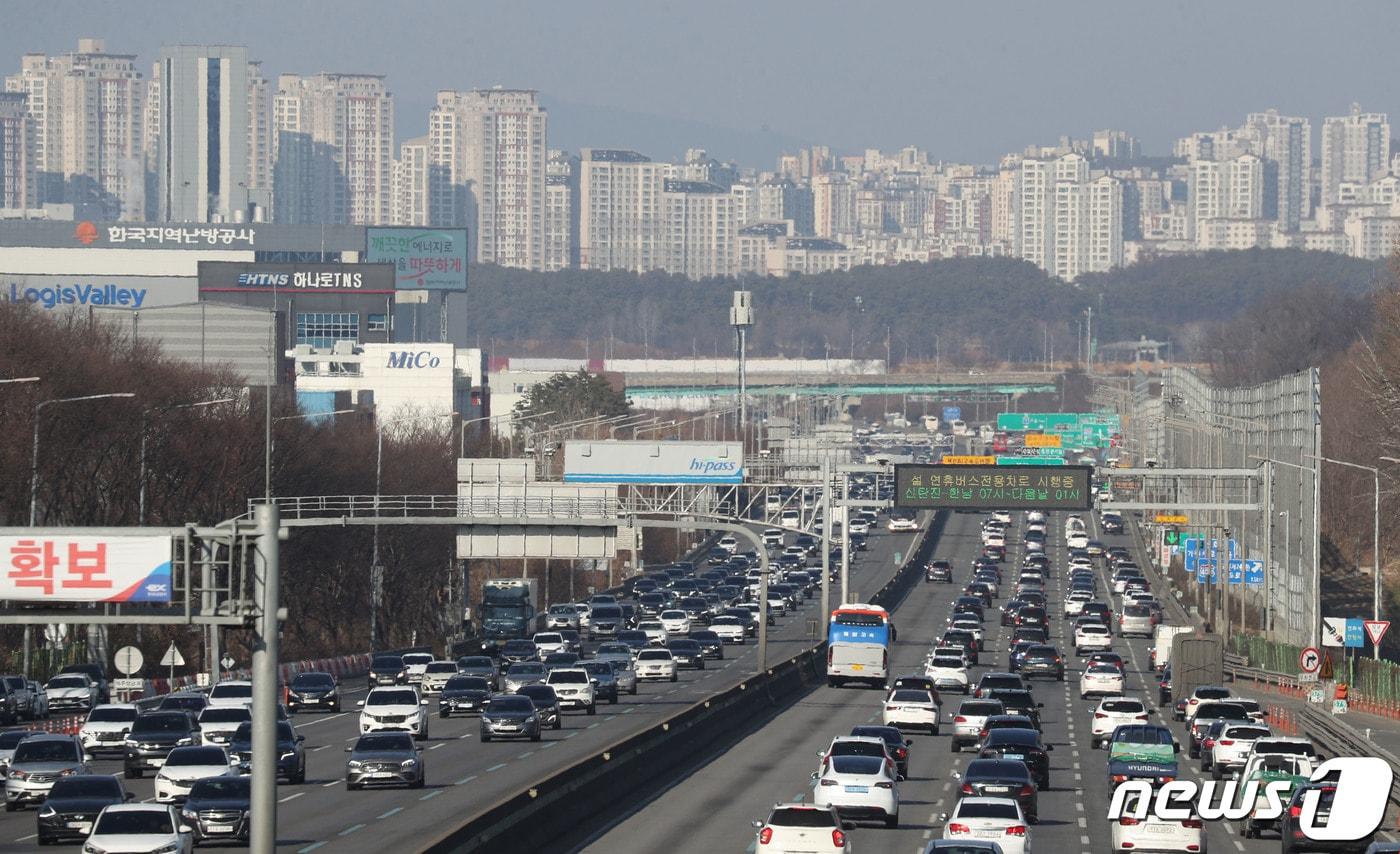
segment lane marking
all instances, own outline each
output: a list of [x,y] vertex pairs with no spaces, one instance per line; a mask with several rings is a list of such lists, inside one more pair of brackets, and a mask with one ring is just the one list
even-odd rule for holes
[[376,817],[380,820],[388,818],[402,811],[404,807],[396,807]]
[[298,850],[297,854],[308,854],[327,844],[327,841],[317,841]]
[[487,774],[498,770],[505,767],[509,763],[500,763],[485,770]]
[[300,797],[304,795],[304,792],[298,792],[279,799],[277,803],[285,803]]
[[339,785],[342,781],[337,780],[322,784],[321,785],[322,788],[328,788]]
[[439,789],[428,793],[419,798],[420,801],[425,801],[436,797],[442,794],[443,790]]
[[533,755],[535,751],[528,751],[519,755],[518,755],[517,759],[522,760],[527,758]]
[[477,775],[471,775],[455,781],[454,785],[459,786],[464,785],[473,780],[477,779]]
[[365,824],[355,824],[337,834],[342,837],[346,836],[364,828]]
[[439,749],[444,746],[444,743],[439,743],[427,748],[430,750],[435,750]]

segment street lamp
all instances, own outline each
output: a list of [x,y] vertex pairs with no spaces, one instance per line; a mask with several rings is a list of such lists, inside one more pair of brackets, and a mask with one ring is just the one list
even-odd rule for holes
[[42,401],[35,406],[34,412],[31,473],[29,525],[33,528],[37,523],[38,468],[40,439],[40,420],[43,409],[49,405],[103,399],[136,397],[134,393],[105,393]]
[[[382,593],[382,577],[383,569],[379,560],[379,526],[377,522],[373,527],[371,579],[370,642],[371,651],[377,649],[378,634],[377,613],[381,603]],[[382,451],[384,428],[394,424],[438,418],[455,418],[459,413],[455,412],[407,416],[377,422],[376,428],[377,440],[375,483],[374,511],[377,518],[379,511],[382,477]]]
[[200,408],[225,403],[232,402],[235,398],[222,398],[213,400],[184,404],[169,405],[144,409],[141,413],[140,428],[140,448],[138,481],[139,485],[138,510],[138,525],[145,525],[147,473],[148,417],[153,412],[166,412],[178,409],[187,409]]
[[678,426],[677,422],[674,418],[665,422],[639,428],[633,430],[633,439],[639,438],[644,434],[654,433],[671,427]]
[[512,423],[520,423],[554,414],[555,411],[548,411],[517,418],[518,412],[513,411],[503,414],[483,416],[462,421],[460,443],[461,449],[460,456],[465,457],[466,429],[468,425],[485,421],[488,422],[503,419],[511,419]]

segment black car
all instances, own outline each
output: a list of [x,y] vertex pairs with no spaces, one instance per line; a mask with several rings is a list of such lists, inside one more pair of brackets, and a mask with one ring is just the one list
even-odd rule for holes
[[[288,721],[278,721],[276,735],[278,760],[276,764],[278,777],[294,784],[305,783],[306,755],[303,746],[305,737],[296,733]],[[251,773],[253,726],[250,721],[239,725],[229,743],[228,750],[230,758],[238,760],[240,771],[245,774]]]
[[181,811],[183,821],[191,828],[196,843],[220,840],[248,841],[250,822],[251,776],[233,777],[213,777],[199,780],[194,783]]
[[449,678],[438,698],[438,710],[440,718],[447,718],[457,713],[479,712],[492,693],[492,688],[486,679],[476,676],[458,675]]
[[1319,792],[1313,821],[1315,825],[1327,825],[1333,808],[1337,785],[1335,781],[1325,780],[1316,782],[1304,782],[1296,787],[1288,805],[1279,818],[1279,831],[1282,842],[1281,851],[1285,854],[1304,851],[1364,852],[1373,841],[1374,833],[1356,841],[1338,841],[1334,842],[1308,839],[1299,825],[1300,817],[1305,811],[1303,807],[1304,799],[1312,792]]
[[157,770],[172,749],[178,746],[189,746],[201,743],[199,727],[190,713],[185,711],[154,711],[143,713],[134,721],[126,739],[124,754],[124,774],[129,779],[140,778],[146,770]]
[[894,758],[899,779],[906,779],[908,774],[909,748],[913,743],[898,728],[890,726],[859,725],[852,728],[849,736],[856,737],[872,737],[882,739],[886,744],[889,755]]
[[1037,643],[1044,643],[1048,641],[1048,631],[1042,626],[1033,624],[1018,626],[1013,630],[1011,638],[1012,642],[1023,640],[1028,640]]
[[367,679],[367,687],[371,689],[380,686],[399,685],[406,684],[407,676],[407,670],[401,655],[387,654],[373,656]]
[[928,692],[932,697],[935,703],[941,705],[941,701],[934,679],[924,675],[904,675],[895,678],[888,690],[907,689],[915,689]]
[[993,599],[992,588],[987,584],[982,582],[974,581],[967,584],[964,588],[964,595],[978,599],[984,610],[991,607]]
[[1016,627],[1035,626],[1048,630],[1049,618],[1045,608],[1033,605],[1027,605],[1017,613]]
[[37,842],[41,847],[63,841],[80,841],[86,839],[97,816],[105,806],[132,801],[135,796],[125,790],[119,779],[114,776],[90,774],[61,777],[54,782],[37,817]]
[[1063,658],[1057,649],[1049,644],[1033,644],[1026,651],[1019,664],[1018,672],[1026,679],[1036,676],[1044,676],[1064,682],[1065,670]]
[[1015,626],[1017,614],[1021,608],[1026,607],[1028,603],[1024,600],[1019,598],[1013,598],[1001,606],[1000,626]]
[[650,640],[645,631],[633,629],[626,629],[616,633],[614,640],[619,643],[623,643],[630,647],[634,653],[647,648],[650,646]]
[[1008,670],[1011,672],[1019,672],[1020,666],[1025,654],[1032,646],[1036,645],[1032,642],[1023,640],[1011,642],[1008,654]]
[[577,653],[569,652],[556,652],[547,654],[543,659],[543,663],[547,670],[576,667],[581,657]]
[[866,534],[856,533],[850,533],[848,539],[853,551],[864,551],[868,549],[868,538]]
[[724,659],[723,641],[718,634],[710,630],[695,630],[688,633],[688,638],[697,642],[700,646],[702,656],[706,659]]
[[987,693],[986,698],[1002,700],[1008,714],[1018,714],[1027,716],[1032,720],[1037,730],[1041,730],[1040,710],[1044,704],[1035,701],[1030,691],[1026,690],[1002,689],[992,689]]
[[1049,789],[1051,781],[1048,753],[1054,747],[1043,743],[1037,729],[1004,728],[989,731],[979,753],[979,758],[1024,762],[1039,789]]
[[1158,678],[1158,703],[1159,707],[1165,706],[1172,702],[1172,669],[1170,664],[1163,668]]
[[209,702],[207,695],[190,692],[177,692],[165,696],[157,707],[157,711],[186,711],[195,717],[208,706]]
[[522,639],[513,639],[506,642],[500,649],[500,655],[504,663],[511,664],[539,660],[538,648],[532,640]]
[[946,560],[934,560],[925,565],[925,580],[928,582],[935,582],[952,583],[953,579],[953,571],[951,563]]
[[968,796],[1010,798],[1017,800],[1028,822],[1038,824],[1038,787],[1026,763],[1017,759],[973,759],[961,775],[961,795]]
[[482,711],[480,737],[482,743],[490,742],[493,738],[526,737],[533,741],[541,741],[542,722],[530,697],[517,694],[492,696]]
[[963,650],[970,666],[978,665],[978,655],[977,644],[972,633],[962,630],[953,629],[945,632],[939,645],[957,647]]
[[978,698],[984,698],[990,695],[990,691],[999,689],[1016,690],[1023,689],[1026,684],[1023,678],[1015,673],[989,671],[983,674],[976,685],[973,695]]
[[341,709],[339,687],[334,675],[323,672],[304,672],[294,677],[287,694],[287,705],[289,713],[295,713],[300,710],[316,708],[338,713]]
[[705,658],[700,642],[687,638],[668,641],[665,646],[671,652],[676,664],[677,669],[685,668],[694,669],[705,669]]
[[986,605],[981,598],[977,596],[964,595],[958,597],[953,604],[954,610],[962,610],[974,612],[978,615],[979,620],[985,620],[985,611]]
[[557,694],[552,686],[540,683],[520,687],[516,694],[530,699],[533,703],[539,718],[541,728],[548,727],[555,730],[562,729],[562,711]]

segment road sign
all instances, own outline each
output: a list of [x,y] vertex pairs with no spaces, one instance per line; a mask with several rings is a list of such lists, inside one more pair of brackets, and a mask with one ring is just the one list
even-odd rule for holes
[[114,665],[116,670],[126,676],[130,676],[140,671],[144,663],[144,658],[140,650],[134,646],[125,646],[116,651],[114,658]]
[[185,666],[185,661],[183,657],[173,641],[170,645],[159,663],[161,666],[172,667]]
[[1321,665],[1322,658],[1320,650],[1314,647],[1307,647],[1301,650],[1299,657],[1299,668],[1304,673],[1316,673]]
[[1062,456],[1051,457],[1031,456],[1000,456],[996,457],[996,464],[1004,466],[1013,465],[1064,466],[1065,462]]
[[945,406],[942,410],[942,420],[946,422],[961,419],[961,409],[957,406]]
[[1344,699],[1334,699],[1332,706],[1332,714],[1337,715],[1347,714],[1348,709],[1348,701]]
[[1196,573],[1198,569],[1199,556],[1198,549],[1198,541],[1194,538],[1188,538],[1184,540],[1184,562],[1185,568],[1188,573]]
[[226,654],[220,659],[220,664],[224,670],[231,670],[235,666],[236,662],[232,657]]
[[1029,509],[1050,510],[1063,509],[1086,510],[1092,506],[1091,466],[1007,466],[899,464],[895,466],[895,507],[915,509]]
[[1181,534],[1178,528],[1172,527],[1167,527],[1163,529],[1163,543],[1167,545],[1176,546],[1180,544],[1181,540]]
[[1319,677],[1325,681],[1334,679],[1334,669],[1332,659],[1330,654],[1325,654],[1319,670]]
[[1246,585],[1263,585],[1265,580],[1264,577],[1264,565],[1262,560],[1248,559],[1245,562],[1245,575],[1244,579]]
[[143,690],[145,686],[144,680],[137,678],[118,678],[111,681],[111,686],[114,690],[121,691]]
[[1213,584],[1216,583],[1217,569],[1217,563],[1216,559],[1208,557],[1198,557],[1197,562],[1197,582],[1202,584],[1209,583]]
[[1237,558],[1230,558],[1228,562],[1227,580],[1229,584],[1234,585],[1241,584],[1243,580],[1244,564],[1244,560]]
[[1363,622],[1364,628],[1373,645],[1379,647],[1383,638],[1389,627],[1391,621],[1381,620],[1368,620]]
[[1167,514],[1157,514],[1154,518],[1154,522],[1158,524],[1169,525],[1185,525],[1189,523],[1189,517],[1185,515]]
[[1348,648],[1364,648],[1365,644],[1365,634],[1364,621],[1359,618],[1347,618],[1345,622],[1344,646]]
[[941,463],[947,465],[995,465],[998,457],[992,456],[964,455],[944,455],[941,459]]
[[1299,673],[1296,679],[1297,682],[1302,683],[1316,683],[1318,680],[1318,675],[1315,673]]
[[1320,688],[1310,689],[1308,696],[1308,701],[1311,703],[1320,704],[1325,701],[1325,691]]
[[1029,448],[1058,448],[1062,447],[1062,438],[1060,434],[1029,433],[1024,436],[1023,444]]
[[1322,623],[1322,645],[1330,647],[1344,647],[1346,636],[1346,618],[1324,617]]

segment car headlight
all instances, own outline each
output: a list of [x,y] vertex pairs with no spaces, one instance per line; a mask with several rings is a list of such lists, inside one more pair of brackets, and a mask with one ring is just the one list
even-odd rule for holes
[[363,766],[361,760],[353,760],[353,759],[348,762],[348,767],[352,769],[357,769]]
[[78,769],[74,768],[68,768],[60,771],[60,776],[66,777],[78,773]]
[[174,854],[180,850],[180,842],[173,842],[169,844],[153,850],[153,854]]
[[401,762],[401,768],[406,768],[404,769],[415,767],[418,763],[418,759],[408,759]]
[[180,738],[176,743],[176,746],[188,746],[194,744],[194,739],[191,737]]
[[533,722],[537,720],[537,716],[533,714],[528,717],[527,716],[526,722]]
[[9,779],[16,780],[23,780],[27,779],[28,775],[26,772],[19,770],[11,770],[9,773]]
[[56,810],[49,804],[45,803],[38,812],[41,817],[50,817],[57,814]]
[[281,754],[280,759],[283,760],[294,758],[296,754],[294,751],[289,751]]
[[91,843],[85,843],[83,849],[84,854],[107,854],[106,850],[98,846]]

